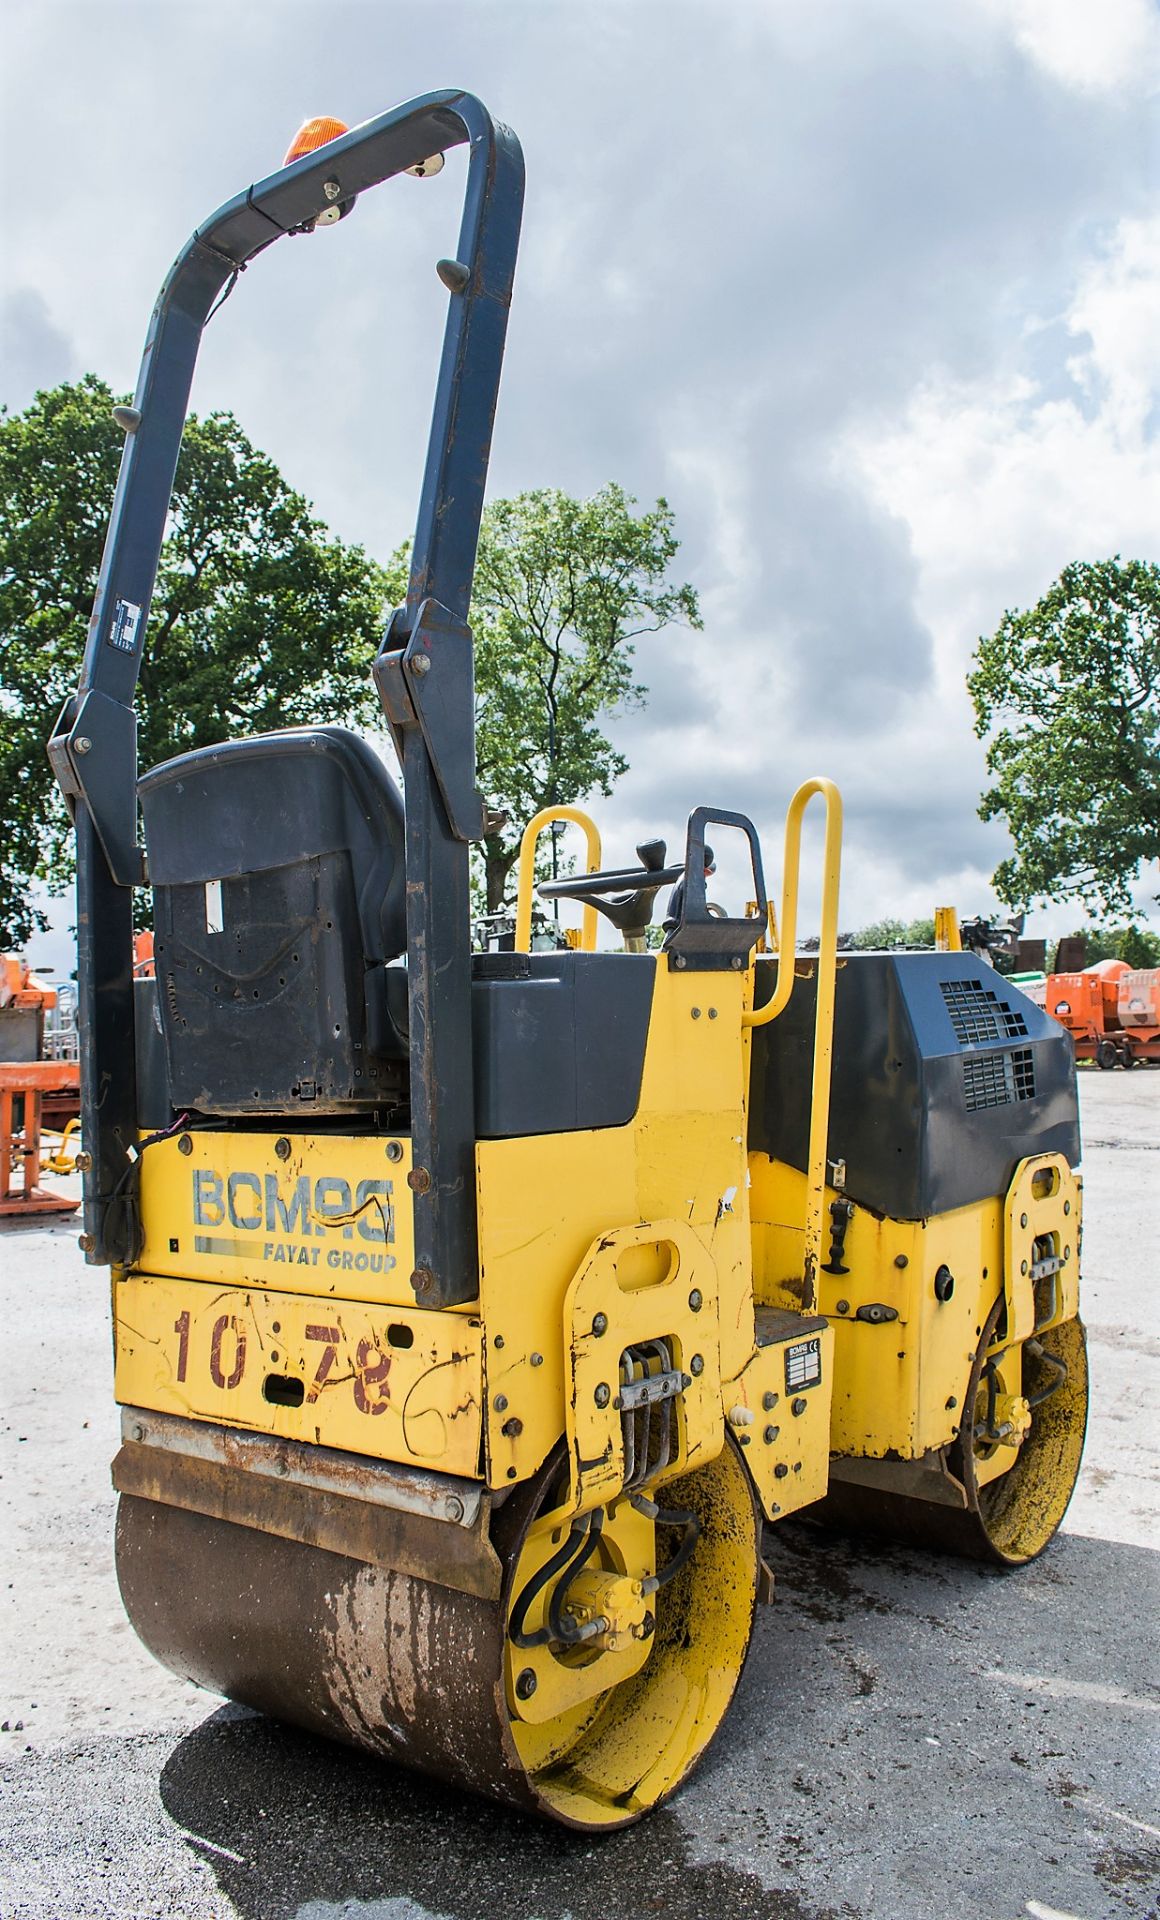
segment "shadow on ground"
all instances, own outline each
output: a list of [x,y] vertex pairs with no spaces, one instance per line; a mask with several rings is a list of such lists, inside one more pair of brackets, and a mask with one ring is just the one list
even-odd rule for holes
[[885,1920],[894,1913],[1014,1920],[1041,1905],[1088,1920],[1147,1915],[1160,1864],[1147,1811],[1138,1809],[1157,1707],[1142,1598],[1157,1584],[1156,1554],[1081,1536],[1061,1536],[1040,1561],[1016,1574],[789,1524],[771,1542],[781,1604],[761,1613],[752,1657],[724,1734],[677,1814],[664,1810],[624,1833],[592,1838],[548,1826],[235,1708],[222,1708],[174,1749],[161,1776],[162,1803],[241,1920],[609,1920]]
[[[454,1920],[495,1920],[501,1914],[577,1920],[706,1920],[709,1915],[734,1920],[845,1920],[851,1909],[805,1907],[793,1893],[769,1892],[755,1876],[724,1864],[694,1864],[678,1819],[663,1810],[638,1827],[599,1840],[552,1828],[245,1712],[227,1706],[179,1743],[160,1780],[163,1803],[244,1920],[316,1920],[352,1905],[357,1913],[405,1920],[424,1912]],[[496,1905],[506,1887],[512,1904]]]

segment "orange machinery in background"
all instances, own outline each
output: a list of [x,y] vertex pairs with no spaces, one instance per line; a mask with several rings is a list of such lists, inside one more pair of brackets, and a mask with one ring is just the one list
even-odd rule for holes
[[[46,1096],[69,1095],[75,1108],[79,1099],[79,1065],[78,1061],[43,1060],[0,1063],[0,1217],[70,1214],[77,1210],[80,1201],[40,1186],[42,1151],[42,1109]],[[12,1175],[22,1167],[22,1183],[14,1184]]]
[[43,1049],[44,1013],[57,1005],[56,990],[38,980],[34,971],[19,954],[0,954],[0,1062],[40,1059]]
[[1131,1051],[1133,1062],[1143,1060],[1160,1061],[1160,968],[1130,969],[1120,975],[1117,984],[1117,1009],[1122,1038]]
[[1077,1060],[1094,1060],[1099,1068],[1130,1067],[1147,1060],[1160,1061],[1160,969],[1133,970],[1123,960],[1105,959],[1079,972],[1051,974],[1047,980],[1046,1010],[1072,1033]]
[[[43,1125],[62,1125],[77,1115],[79,1104],[79,1070],[77,1060],[44,1059],[44,1015],[57,1006],[57,989],[42,983],[20,955],[0,954],[0,1217],[73,1213],[80,1202],[40,1186]],[[16,1173],[23,1175],[19,1184],[13,1181]]]

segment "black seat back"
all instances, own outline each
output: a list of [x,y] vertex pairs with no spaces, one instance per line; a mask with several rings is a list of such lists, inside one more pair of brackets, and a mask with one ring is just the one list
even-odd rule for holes
[[397,1100],[405,1083],[406,1042],[392,1007],[405,1019],[405,973],[386,964],[406,951],[403,801],[385,766],[358,735],[330,726],[289,730],[202,749],[167,762],[142,777],[139,792],[154,900],[158,1000],[172,1104],[214,1114],[341,1112]]

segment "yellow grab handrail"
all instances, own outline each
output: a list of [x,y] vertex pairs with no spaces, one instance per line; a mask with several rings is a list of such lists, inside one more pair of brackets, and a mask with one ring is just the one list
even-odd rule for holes
[[[580,826],[585,833],[587,845],[587,873],[600,871],[602,854],[601,837],[595,823],[580,808],[570,805],[558,805],[540,810],[529,821],[522,836],[519,857],[517,903],[514,945],[516,951],[530,951],[536,841],[543,828],[554,821],[563,821]],[[596,908],[586,904],[583,913],[581,949],[594,952],[597,938],[598,917]]]
[[793,989],[802,825],[807,804],[816,794],[824,797],[825,809],[821,927],[819,947],[806,1197],[803,1307],[816,1305],[816,1280],[821,1252],[831,1076],[843,808],[839,789],[830,778],[813,777],[802,784],[792,798],[786,820],[779,949],[774,994],[762,1008],[746,1010],[742,1020],[748,1028],[768,1024],[784,1010]]
[[[70,1174],[76,1170],[75,1156],[71,1155],[69,1149],[74,1136],[80,1129],[80,1118],[73,1118],[68,1121],[63,1131],[60,1143],[43,1163],[46,1169],[58,1174],[65,1175]],[[45,1130],[51,1133],[56,1130]]]

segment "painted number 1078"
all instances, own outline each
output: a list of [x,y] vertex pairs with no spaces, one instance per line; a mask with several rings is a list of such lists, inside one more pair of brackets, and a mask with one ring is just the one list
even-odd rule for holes
[[[306,1325],[305,1337],[316,1349],[316,1366],[303,1394],[306,1405],[315,1402],[328,1381],[337,1386],[349,1379],[358,1411],[374,1416],[385,1411],[390,1401],[389,1376],[392,1356],[381,1349],[373,1338],[363,1337],[357,1342],[353,1369],[349,1375],[333,1375],[343,1341],[342,1329],[333,1325]],[[208,1374],[215,1389],[229,1392],[241,1387],[247,1364],[247,1336],[245,1327],[236,1315],[223,1313],[214,1321],[209,1341]],[[189,1373],[191,1313],[183,1309],[173,1324],[177,1336],[176,1381],[185,1384]]]

